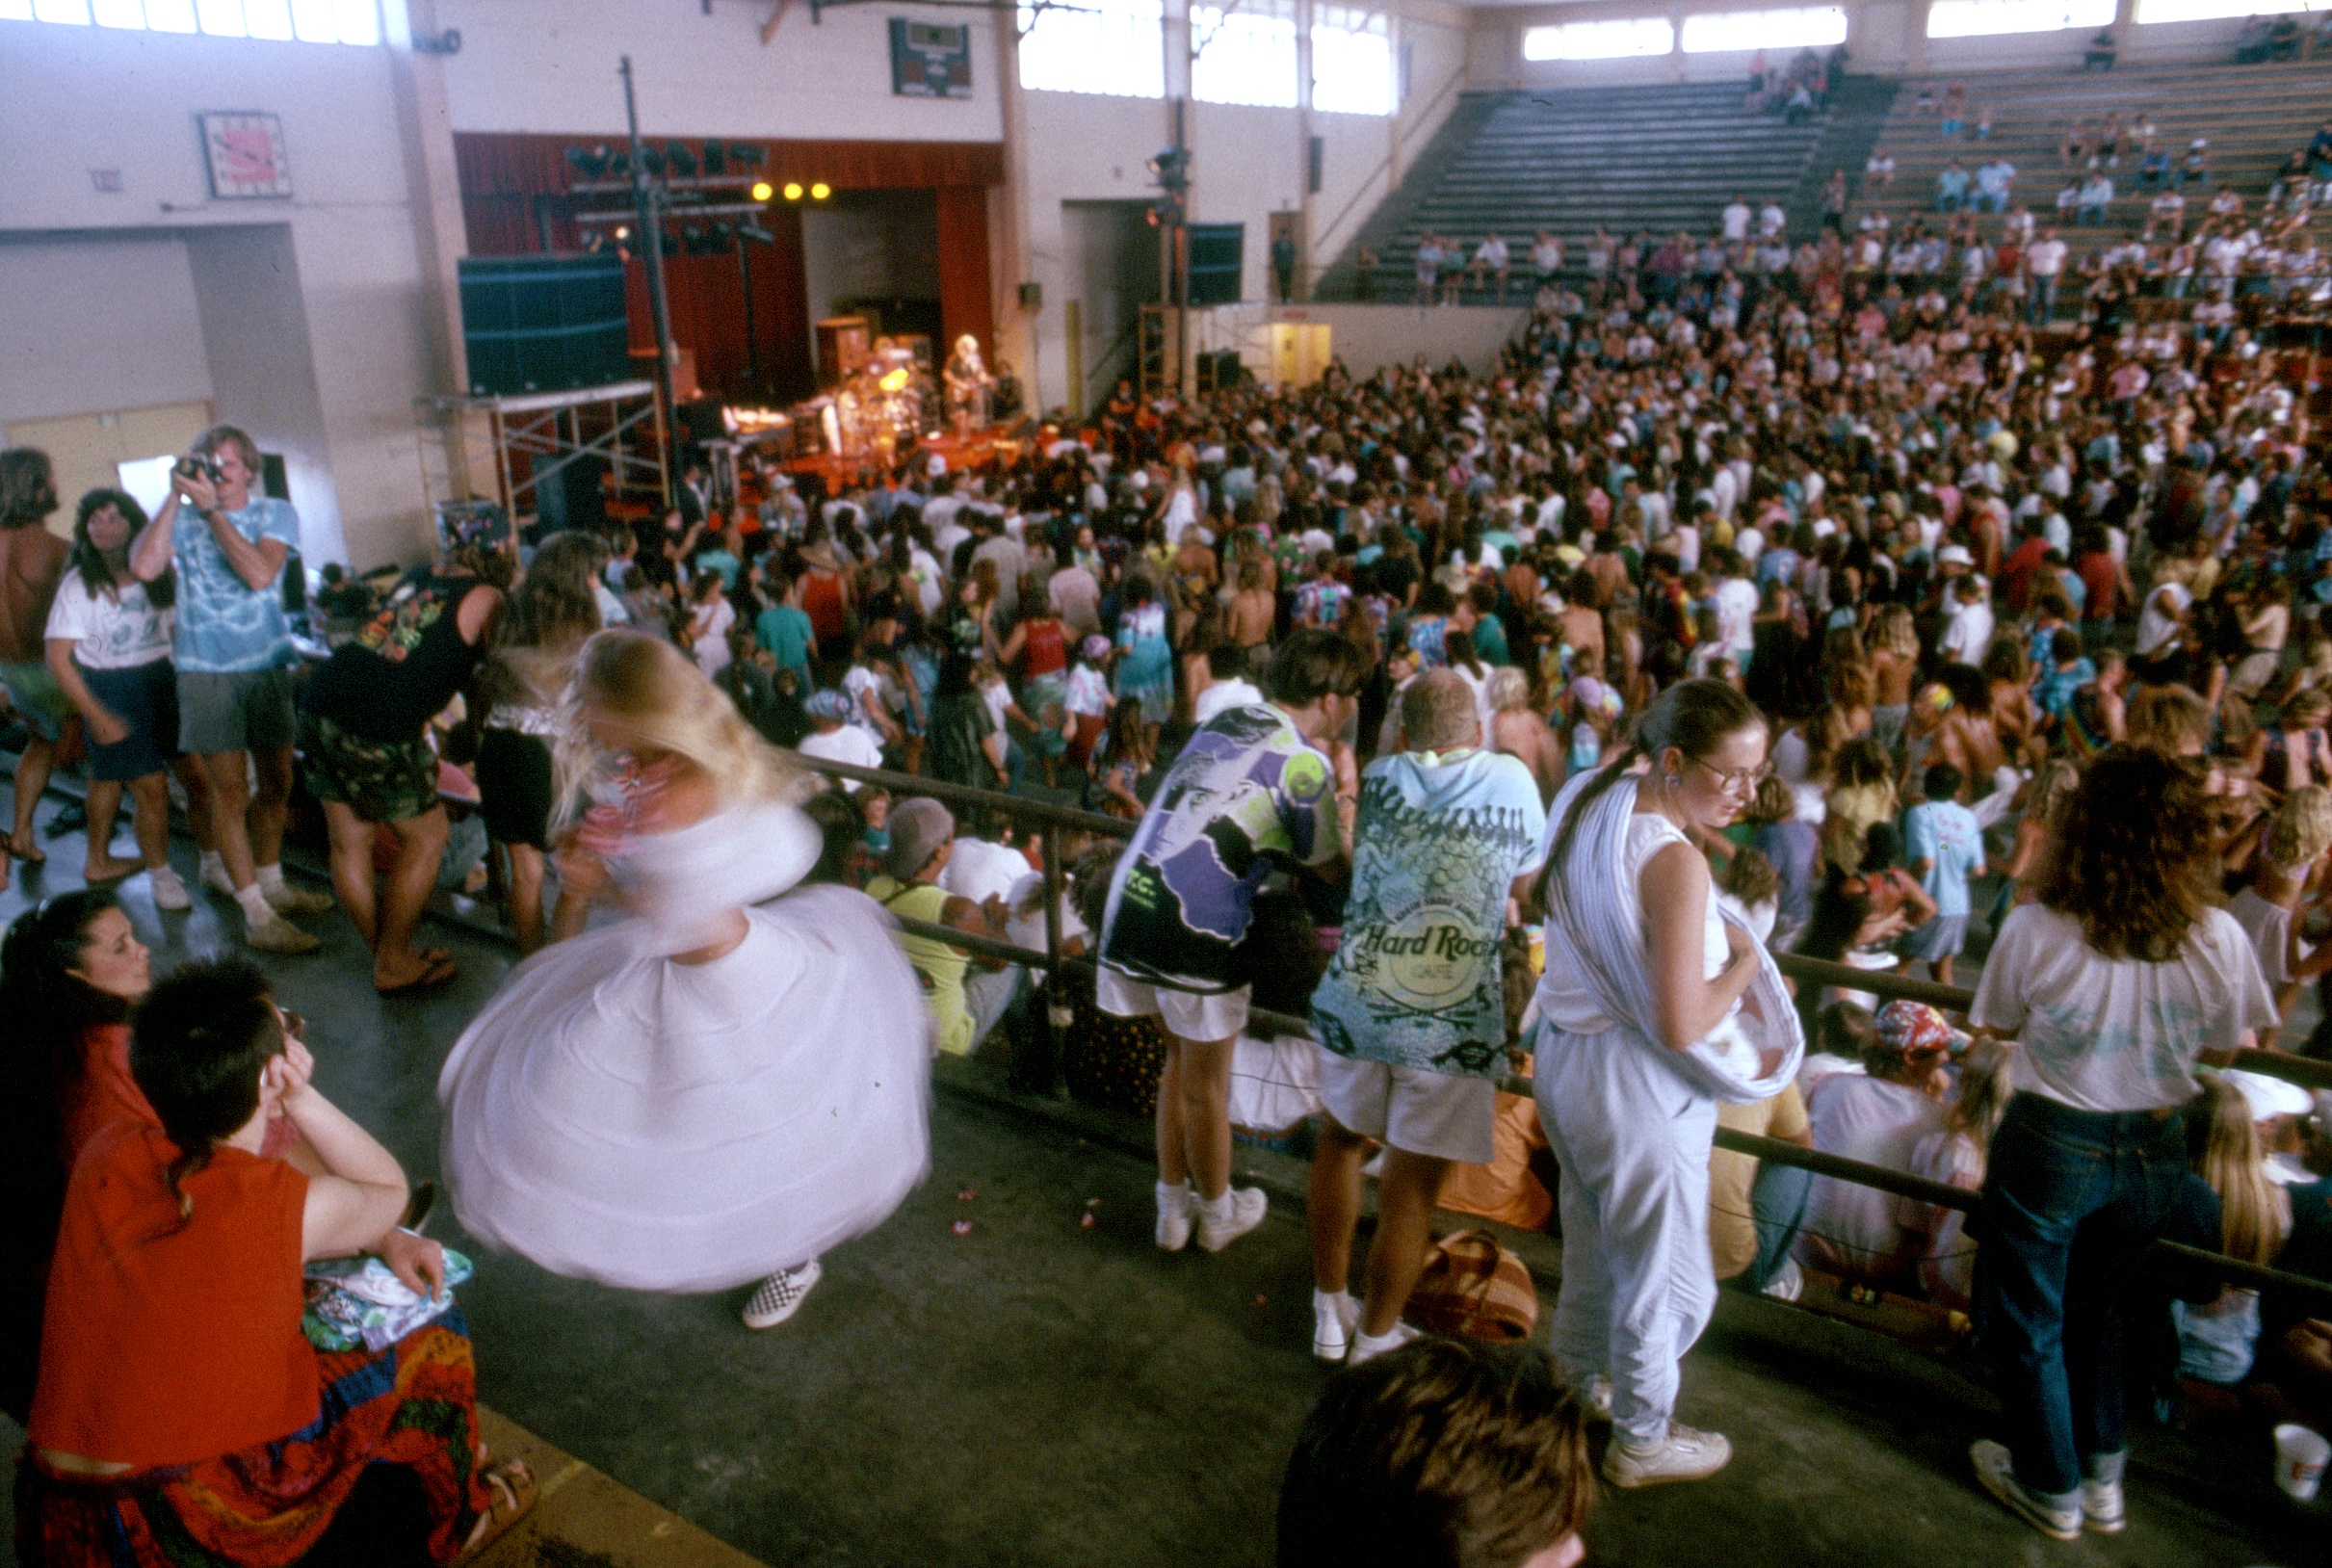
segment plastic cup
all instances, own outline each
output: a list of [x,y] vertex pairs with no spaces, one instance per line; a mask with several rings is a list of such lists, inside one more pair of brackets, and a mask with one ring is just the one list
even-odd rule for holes
[[2316,1497],[2332,1452],[2332,1442],[2311,1428],[2294,1424],[2279,1424],[2274,1431],[2276,1450],[2276,1482],[2290,1497],[2299,1502],[2309,1502]]

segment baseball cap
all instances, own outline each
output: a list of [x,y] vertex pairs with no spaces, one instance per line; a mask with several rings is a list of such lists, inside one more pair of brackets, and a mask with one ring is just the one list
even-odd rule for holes
[[1099,662],[1107,658],[1111,650],[1111,643],[1107,638],[1098,633],[1087,635],[1079,645],[1080,656],[1089,661]]
[[847,723],[851,715],[849,699],[843,693],[833,690],[825,690],[813,693],[803,704],[804,710],[813,719]]
[[2289,1115],[2307,1115],[2313,1111],[2314,1103],[2308,1092],[2297,1085],[2248,1070],[2227,1069],[2218,1076],[2241,1093],[2255,1121]]
[[1937,557],[1939,563],[1973,566],[1974,562],[1973,555],[1965,546],[1957,544],[1947,544],[1940,550]]
[[880,861],[882,872],[902,881],[921,871],[954,836],[955,824],[950,811],[936,799],[918,797],[895,804],[888,817],[889,845]]
[[1874,1021],[1877,1037],[1887,1046],[1905,1055],[1958,1051],[1968,1045],[1969,1035],[1952,1027],[1938,1009],[1928,1005],[1900,1000],[1888,1003],[1879,1010]]

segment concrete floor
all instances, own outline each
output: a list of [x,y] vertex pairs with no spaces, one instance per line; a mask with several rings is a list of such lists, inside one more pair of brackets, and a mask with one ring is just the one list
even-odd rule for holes
[[[1269,1563],[1276,1483],[1294,1434],[1323,1377],[1308,1353],[1308,1267],[1299,1208],[1282,1200],[1265,1228],[1221,1255],[1160,1256],[1149,1242],[1151,1171],[1123,1137],[944,1086],[934,1108],[934,1175],[886,1226],[827,1258],[826,1278],[791,1324],[750,1334],[734,1318],[742,1294],[682,1299],[627,1294],[552,1277],[517,1258],[485,1255],[462,1296],[477,1337],[482,1397],[503,1414],[749,1555],[774,1564],[1233,1565]],[[1639,1564],[1765,1563],[2228,1565],[2321,1563],[2332,1505],[2302,1514],[2270,1489],[2265,1444],[2201,1447],[2155,1430],[2141,1434],[2126,1536],[2057,1547],[2004,1515],[1970,1479],[1964,1450],[1982,1428],[1984,1398],[1955,1371],[1856,1329],[1729,1294],[1685,1373],[1684,1418],[1729,1432],[1738,1459],[1710,1483],[1608,1496],[1588,1531],[1592,1561]],[[437,997],[382,1002],[368,992],[363,955],[344,920],[310,920],[328,947],[315,957],[265,960],[285,1005],[308,1016],[323,1088],[382,1137],[416,1177],[436,1171],[435,1071],[452,1040],[511,963],[509,949],[464,930],[432,930],[464,963],[461,980]],[[238,916],[223,905],[159,917],[138,877],[121,897],[161,967],[233,943]],[[48,840],[49,870],[13,869],[0,919],[77,881],[80,840]],[[462,1245],[448,1215],[432,1231]]]

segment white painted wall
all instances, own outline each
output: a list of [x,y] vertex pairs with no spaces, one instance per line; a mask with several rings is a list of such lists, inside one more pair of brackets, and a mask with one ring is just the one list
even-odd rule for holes
[[[0,21],[0,144],[15,153],[0,162],[0,238],[34,237],[84,261],[101,282],[132,240],[170,244],[173,235],[267,257],[270,271],[230,287],[229,272],[190,265],[190,282],[88,323],[91,333],[113,331],[117,360],[139,354],[156,310],[171,318],[174,354],[200,339],[220,418],[240,422],[304,477],[298,491],[310,561],[346,560],[360,567],[416,557],[427,541],[411,401],[430,386],[424,298],[387,49],[142,33]],[[296,196],[288,200],[217,200],[210,197],[196,116],[203,110],[264,110],[280,116]],[[262,296],[278,318],[293,304],[307,323],[308,388],[270,389],[221,373],[219,334],[204,327]],[[52,382],[42,399],[59,411],[118,405],[105,355],[83,349],[84,377]],[[121,192],[96,192],[91,170],[120,170]],[[75,300],[70,292],[16,304],[14,314],[51,313],[48,299]],[[220,228],[252,229],[238,240],[210,235]]]
[[9,331],[0,340],[0,422],[104,412],[210,399],[213,383],[196,310],[196,294],[186,245],[175,233],[161,232],[69,239],[0,235],[0,300],[11,301]]
[[[618,57],[632,57],[642,129],[650,136],[727,135],[800,139],[995,142],[1002,137],[991,16],[979,11],[897,5],[859,5],[829,12],[813,25],[807,0],[795,0],[766,47],[759,33],[775,0],[714,0],[708,16],[697,0],[438,0],[438,21],[462,33],[461,51],[446,63],[447,91],[454,126],[460,131],[554,133],[619,129],[625,124]],[[970,28],[973,96],[945,100],[895,96],[891,88],[888,20],[893,16]]]

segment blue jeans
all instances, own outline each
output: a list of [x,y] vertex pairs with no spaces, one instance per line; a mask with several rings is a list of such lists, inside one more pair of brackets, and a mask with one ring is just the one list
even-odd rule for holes
[[1758,1241],[1758,1255],[1738,1282],[1745,1288],[1760,1291],[1775,1277],[1790,1258],[1795,1238],[1802,1227],[1815,1175],[1805,1168],[1762,1161],[1751,1192],[1751,1210]]
[[2031,280],[2033,288],[2030,318],[2034,325],[2044,325],[2053,320],[2056,312],[2059,276],[2056,274],[2034,276]]
[[2013,1456],[2017,1477],[2030,1491],[2060,1502],[2078,1490],[2086,1466],[2125,1450],[2123,1307],[2140,1260],[2165,1221],[2187,1163],[2183,1119],[2177,1112],[2082,1112],[2031,1092],[2017,1095],[1992,1143],[1979,1217],[1983,1228],[1976,1266],[1975,1313],[1979,1345],[1994,1371],[2003,1408],[2004,1439]]

